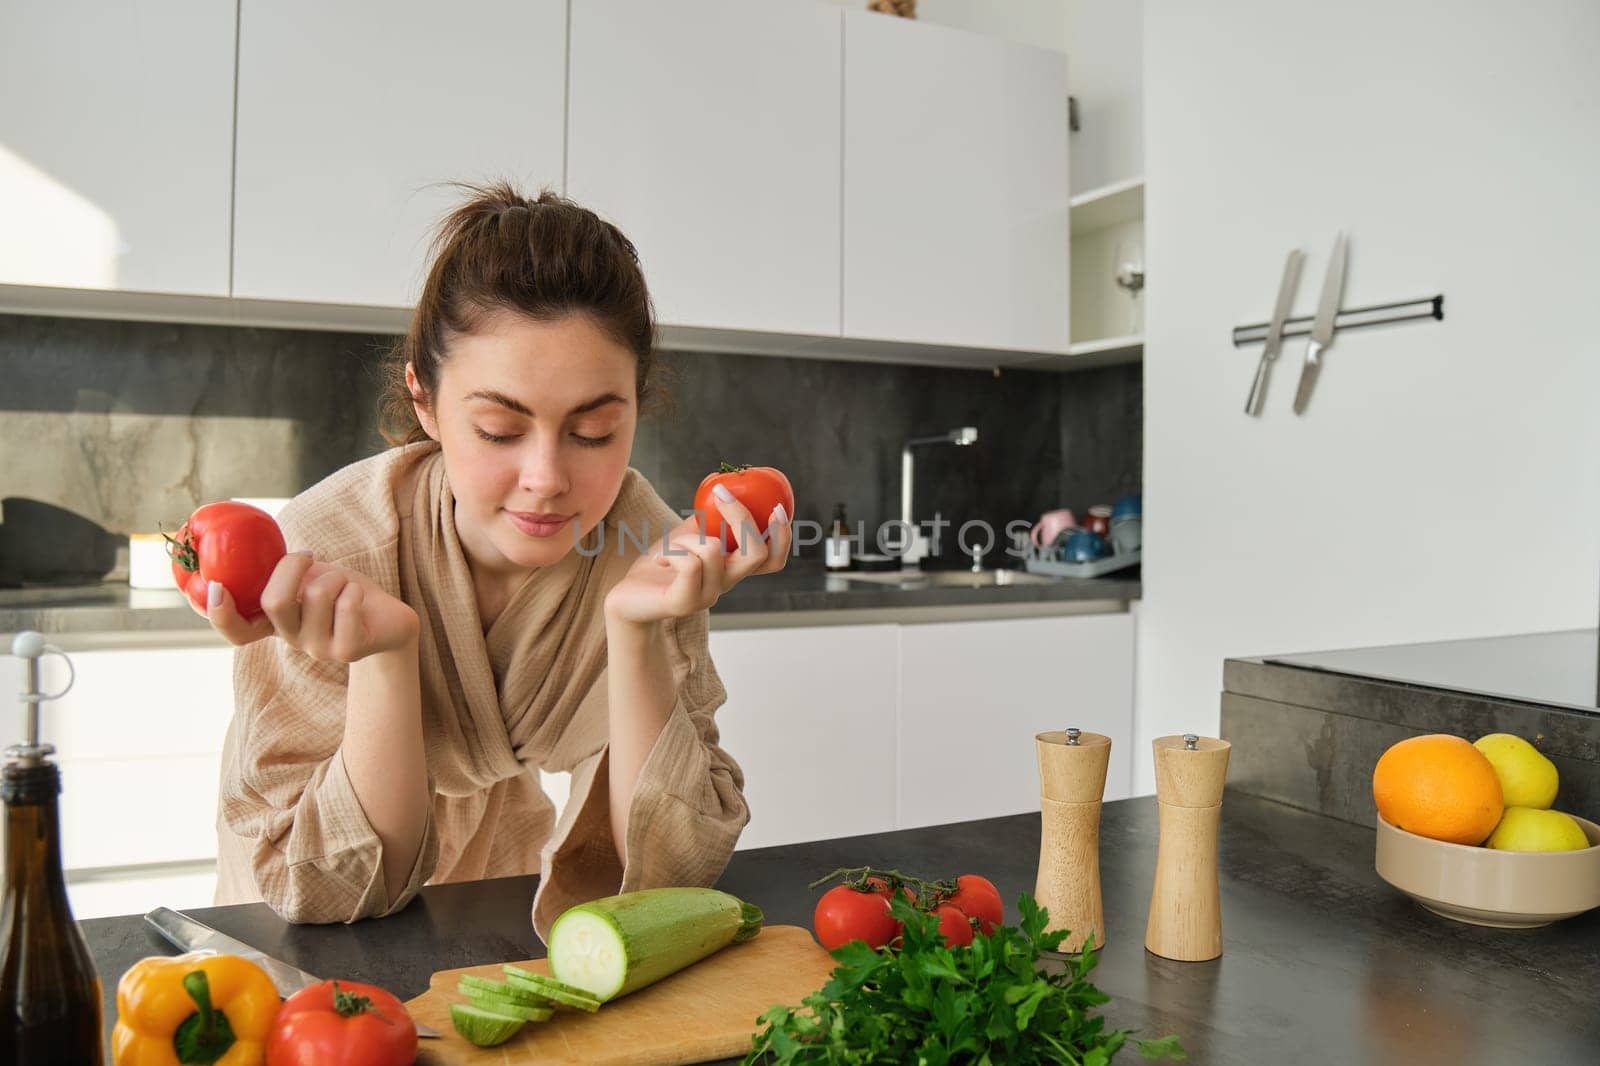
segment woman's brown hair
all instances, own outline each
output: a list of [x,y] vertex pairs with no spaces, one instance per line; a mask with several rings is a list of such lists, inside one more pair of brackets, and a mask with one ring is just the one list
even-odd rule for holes
[[476,330],[485,317],[505,310],[546,321],[581,312],[637,358],[636,399],[642,411],[656,390],[655,317],[635,247],[620,230],[591,211],[546,189],[531,201],[503,181],[481,186],[463,185],[470,198],[442,221],[431,248],[432,264],[408,330],[390,353],[380,428],[387,442],[396,445],[425,440],[404,375],[409,362],[431,402],[436,393],[449,339]]

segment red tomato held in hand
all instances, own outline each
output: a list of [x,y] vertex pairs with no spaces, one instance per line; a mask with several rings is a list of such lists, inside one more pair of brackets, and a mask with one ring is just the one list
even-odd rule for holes
[[273,1023],[266,1047],[266,1066],[411,1066],[417,1054],[416,1026],[399,999],[377,986],[341,981],[323,981],[299,991],[283,1003]]
[[970,917],[958,907],[947,902],[937,905],[935,912],[939,918],[939,929],[949,947],[967,946],[973,942],[973,931]]
[[724,463],[719,471],[706,475],[696,490],[693,506],[700,516],[704,534],[708,538],[721,537],[726,551],[732,553],[738,549],[737,527],[726,523],[712,495],[713,486],[720,483],[742,504],[748,509],[760,533],[766,533],[769,518],[775,505],[782,504],[790,521],[794,519],[794,498],[792,488],[786,476],[779,470],[769,467],[737,467]]
[[1004,911],[1000,894],[992,882],[981,875],[963,875],[957,879],[957,890],[948,900],[970,917],[978,920],[982,934],[990,934],[996,926],[1004,923]]
[[260,597],[269,577],[286,552],[286,542],[276,522],[268,513],[251,505],[234,502],[219,502],[200,507],[174,537],[167,538],[173,573],[178,586],[202,615],[207,611],[209,581],[218,581],[230,594],[240,615],[247,618],[261,614]]
[[[889,914],[889,898],[886,882],[873,876],[867,882],[875,887],[870,891],[861,891],[844,884],[838,885],[822,895],[814,913],[814,930],[820,944],[830,952],[852,940],[862,940],[874,949],[888,944],[901,933],[900,923]],[[902,887],[902,895],[909,900],[912,894]]]

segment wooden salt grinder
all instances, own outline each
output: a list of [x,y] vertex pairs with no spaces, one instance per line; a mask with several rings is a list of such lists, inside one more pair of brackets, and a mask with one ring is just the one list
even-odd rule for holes
[[1050,915],[1047,931],[1070,930],[1058,949],[1066,953],[1080,953],[1086,941],[1095,948],[1104,947],[1105,937],[1098,855],[1100,816],[1111,743],[1107,736],[1071,728],[1065,731],[1047,731],[1036,736],[1041,788],[1042,831],[1035,899]]
[[1217,860],[1218,825],[1231,743],[1223,740],[1188,734],[1156,738],[1153,743],[1159,820],[1159,842],[1154,888],[1148,917],[1146,947],[1152,954],[1179,961],[1206,961],[1222,955],[1220,900]]

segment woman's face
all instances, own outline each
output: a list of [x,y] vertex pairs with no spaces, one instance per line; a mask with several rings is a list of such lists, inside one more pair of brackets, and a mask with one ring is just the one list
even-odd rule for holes
[[441,443],[447,475],[456,501],[456,528],[475,573],[509,576],[558,562],[574,547],[575,538],[594,528],[612,506],[627,468],[637,424],[635,392],[636,356],[601,331],[586,314],[574,313],[552,321],[537,321],[509,311],[486,316],[479,330],[452,340],[440,371],[436,397],[425,397],[409,365],[406,380],[417,403],[417,413],[425,432]]

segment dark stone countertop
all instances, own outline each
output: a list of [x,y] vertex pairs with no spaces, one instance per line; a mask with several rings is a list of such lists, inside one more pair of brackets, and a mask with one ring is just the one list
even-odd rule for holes
[[[1143,1037],[1177,1033],[1195,1064],[1375,1064],[1568,1064],[1600,1062],[1600,911],[1530,931],[1501,931],[1455,923],[1429,914],[1376,878],[1372,830],[1231,791],[1224,803],[1219,845],[1225,955],[1208,963],[1176,963],[1146,954],[1143,939],[1157,850],[1158,820],[1153,797],[1112,802],[1104,807],[1100,845],[1107,944],[1091,980],[1114,998],[1104,1011],[1111,1025],[1137,1028]],[[435,970],[542,956],[529,916],[536,877],[430,887],[399,916],[345,926],[289,927],[261,904],[198,910],[201,920],[314,973],[379,983],[406,999],[421,993]],[[1007,902],[1007,922],[1016,922],[1016,897],[1035,888],[1041,819],[1036,813],[929,828],[737,852],[718,886],[760,905],[770,923],[808,926],[817,896],[805,884],[839,867],[872,864],[932,877],[979,871],[994,880]],[[117,979],[138,958],[168,951],[135,915],[82,922],[103,982],[110,1026]],[[1118,1060],[1140,1061],[1130,1048]]]
[[[723,597],[713,609],[714,622],[735,616],[880,609],[951,608],[986,606],[1073,604],[1097,601],[1122,607],[1142,594],[1138,568],[1096,579],[1061,578],[1045,583],[980,588],[921,587],[849,580],[826,572],[818,560],[800,558],[778,573],[745,580]],[[118,582],[87,586],[0,589],[0,634],[32,628],[48,634],[124,634],[154,643],[165,636],[192,641],[209,639],[206,622],[189,609],[175,590],[136,590]]]

